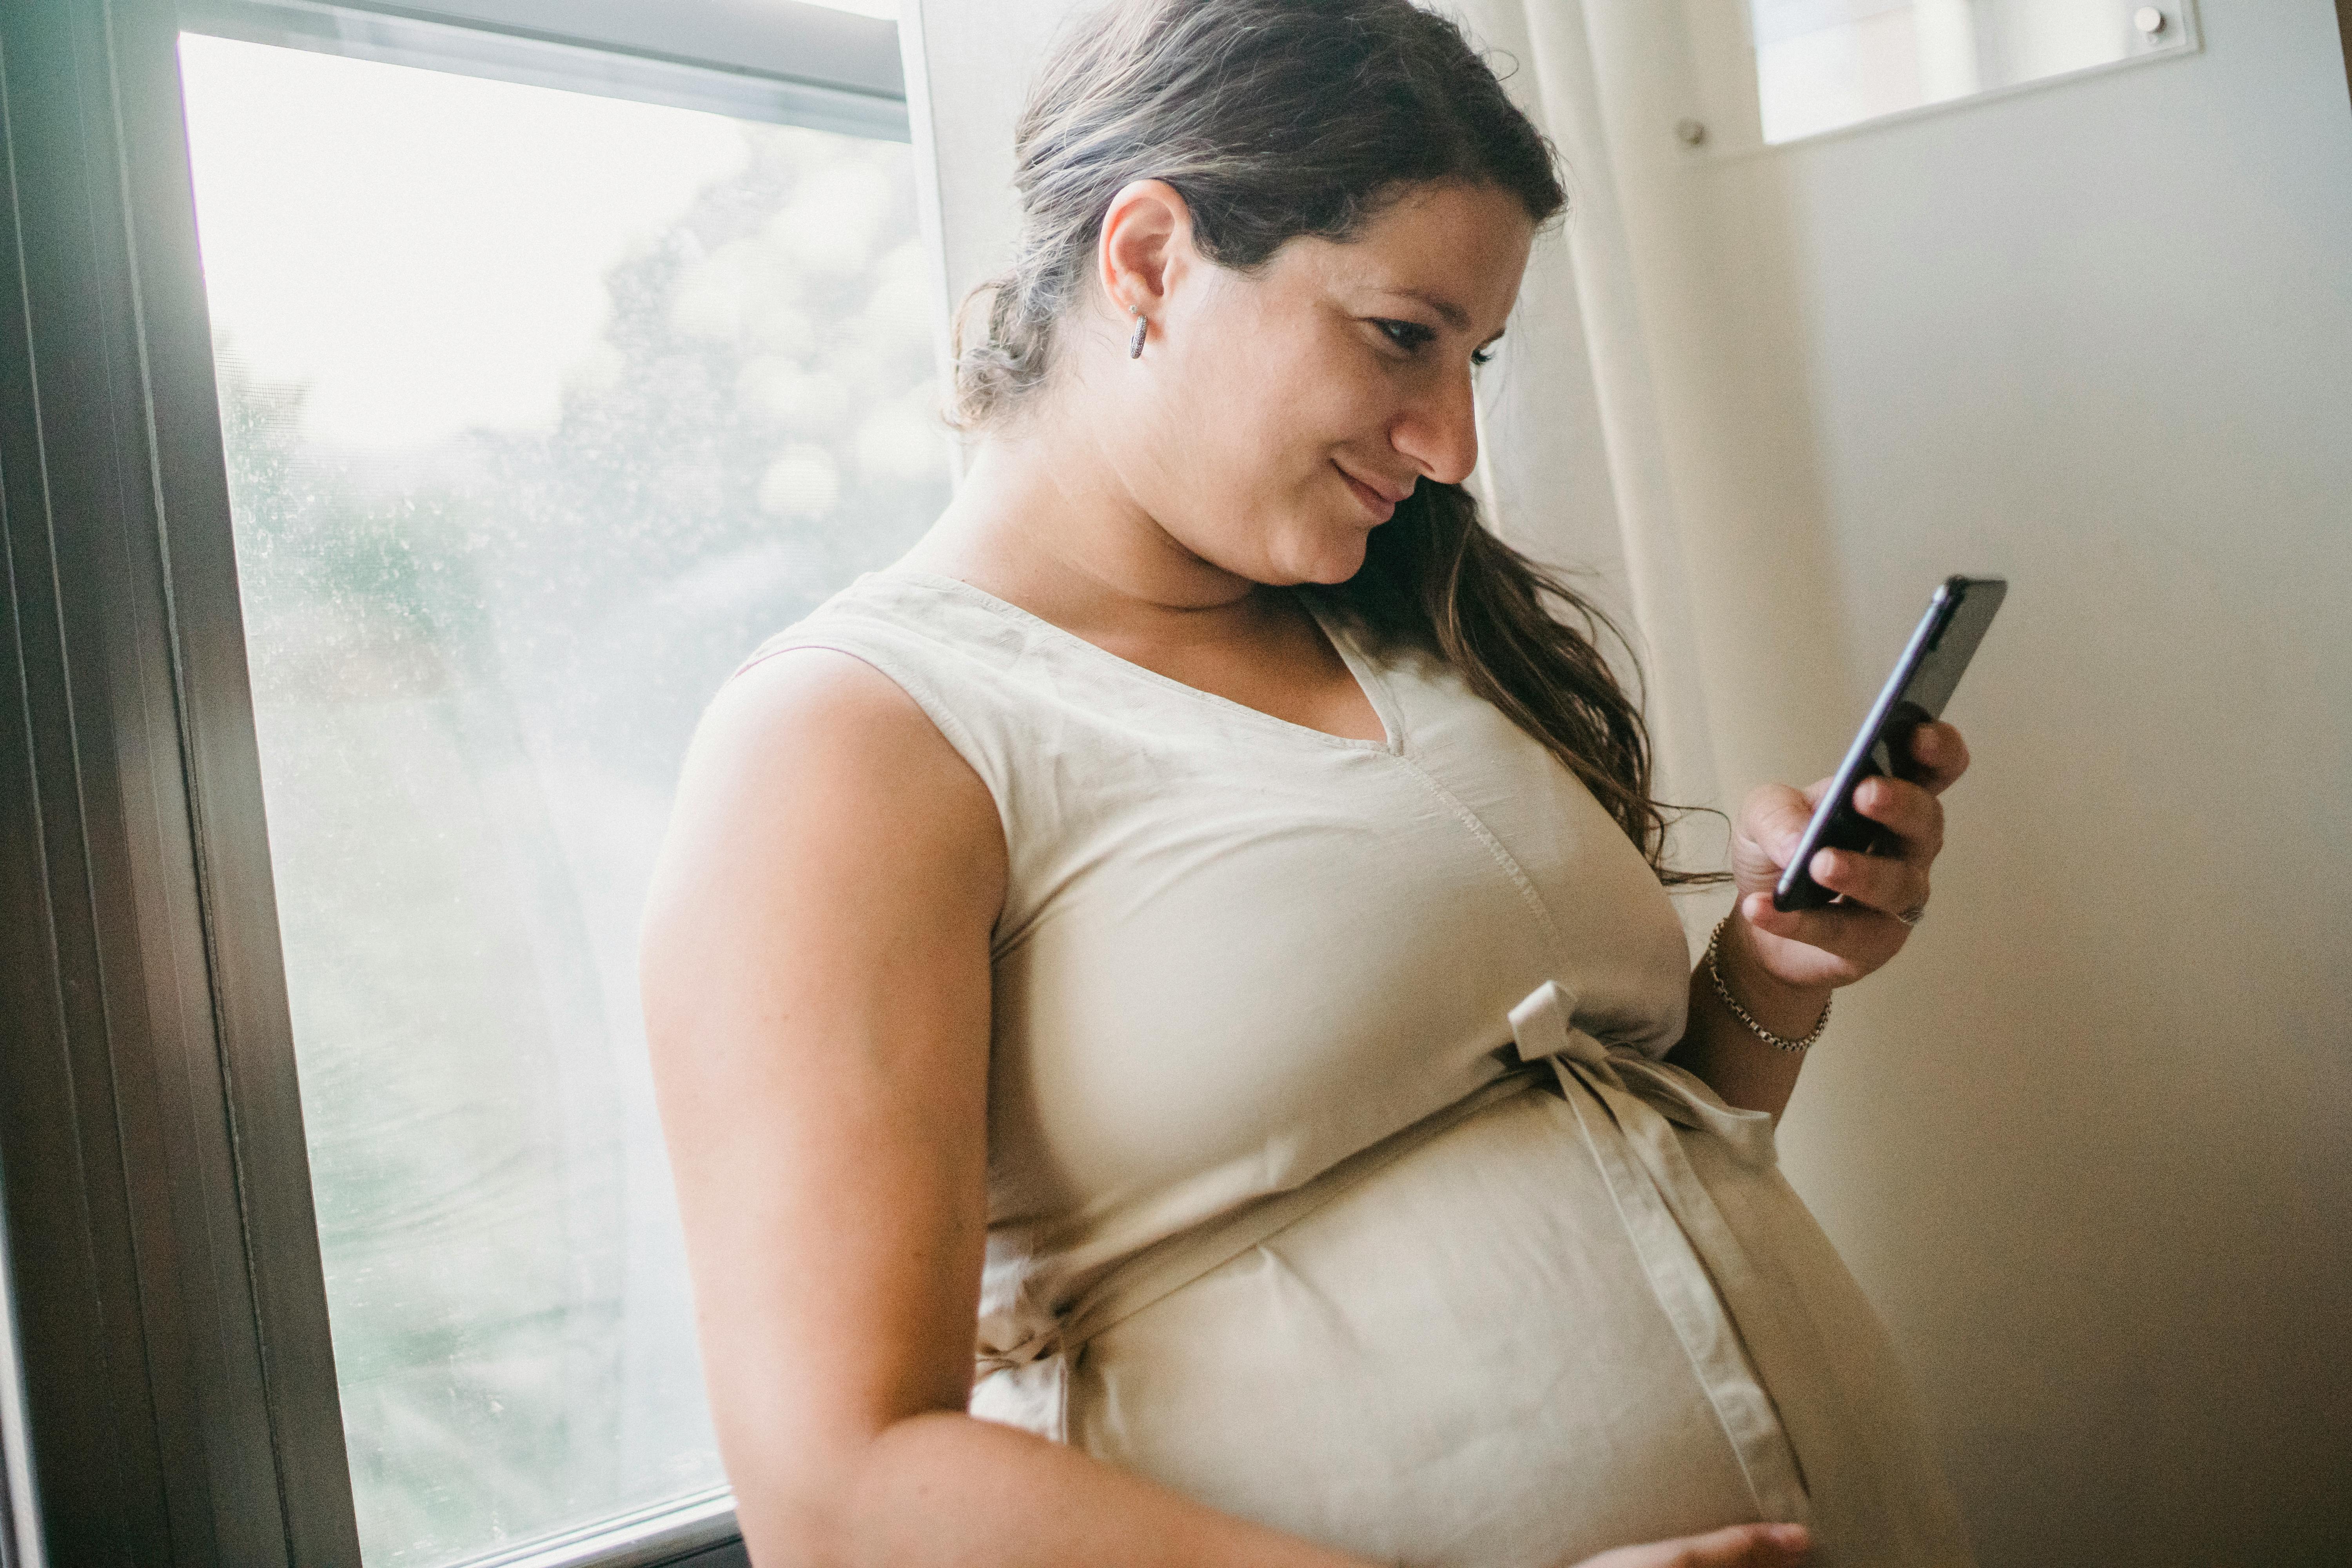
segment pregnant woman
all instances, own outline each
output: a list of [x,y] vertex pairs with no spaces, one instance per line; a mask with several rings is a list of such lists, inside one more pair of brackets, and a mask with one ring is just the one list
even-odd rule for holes
[[1014,269],[987,291],[957,371],[971,462],[952,506],[906,559],[858,580],[760,651],[717,696],[693,746],[646,924],[644,978],[658,1086],[687,1228],[712,1409],[750,1551],[761,1564],[1960,1564],[1968,1552],[1879,1325],[1774,1163],[1772,1129],[1832,994],[1891,958],[1917,916],[1964,746],[1948,726],[1919,731],[1913,778],[1864,784],[1857,806],[1887,830],[1886,854],[1822,853],[1811,870],[1843,903],[1780,915],[1766,891],[1810,805],[1794,788],[1759,790],[1735,825],[1737,905],[1695,968],[1670,904],[1643,727],[1576,597],[1481,528],[1472,499],[1474,370],[1506,327],[1532,242],[1565,205],[1549,149],[1453,26],[1401,0],[1144,0],[1094,18],[1048,61],[1017,132],[1024,226]]

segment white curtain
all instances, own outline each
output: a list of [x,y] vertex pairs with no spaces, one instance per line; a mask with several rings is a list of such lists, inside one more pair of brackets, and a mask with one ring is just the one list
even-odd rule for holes
[[[1631,254],[1601,115],[1582,0],[1461,0],[1450,8],[1494,57],[1517,100],[1555,141],[1569,168],[1572,206],[1566,226],[1539,242],[1500,355],[1481,376],[1482,488],[1504,537],[1546,563],[1589,574],[1582,582],[1634,640],[1643,668],[1662,796],[1682,803],[1719,805],[1720,784],[1702,686],[1688,582],[1637,311]],[[918,163],[940,262],[943,310],[1004,263],[1013,230],[1011,130],[1031,74],[1062,21],[1090,0],[903,0],[902,26]],[[1709,863],[1721,840],[1700,828],[1681,851],[1685,863]]]
[[[1552,138],[1568,169],[1571,206],[1564,228],[1538,242],[1522,289],[1519,310],[1481,390],[1482,480],[1504,537],[1549,563],[1595,573],[1598,597],[1638,644],[1657,764],[1657,793],[1681,804],[1720,805],[1720,781],[1710,734],[1686,569],[1638,310],[1631,249],[1605,128],[1582,0],[1462,0],[1453,10],[1491,55],[1517,102]],[[1721,838],[1696,831],[1681,851],[1685,863],[1711,863]]]

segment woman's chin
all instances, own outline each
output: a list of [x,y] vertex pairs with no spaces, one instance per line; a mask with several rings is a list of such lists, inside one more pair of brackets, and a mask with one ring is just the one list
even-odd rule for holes
[[1351,527],[1344,536],[1325,535],[1297,542],[1297,546],[1278,563],[1286,571],[1276,581],[1288,584],[1314,584],[1332,585],[1348,582],[1362,568],[1367,553],[1369,531]]

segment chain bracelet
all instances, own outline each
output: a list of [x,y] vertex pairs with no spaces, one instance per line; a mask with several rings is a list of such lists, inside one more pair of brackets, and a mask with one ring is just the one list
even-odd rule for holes
[[1714,929],[1705,952],[1705,963],[1714,992],[1736,1018],[1755,1036],[1783,1052],[1801,1052],[1809,1048],[1822,1037],[1829,1022],[1832,998],[1825,1001],[1822,1015],[1813,1028],[1801,1039],[1790,1040],[1763,1026],[1734,996],[1720,973],[1717,962],[1721,934],[1733,917],[1727,914]]

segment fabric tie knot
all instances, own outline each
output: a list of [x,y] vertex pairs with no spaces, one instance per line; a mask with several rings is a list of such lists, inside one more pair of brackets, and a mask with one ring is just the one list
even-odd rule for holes
[[[1549,1068],[1572,1103],[1588,1094],[1636,1142],[1672,1143],[1666,1121],[1715,1134],[1742,1165],[1761,1170],[1774,1160],[1771,1116],[1729,1108],[1695,1077],[1626,1046],[1607,1046],[1573,1024],[1575,997],[1556,981],[1546,980],[1508,1011],[1521,1064],[1451,1105],[1350,1156],[1299,1186],[1268,1195],[1227,1215],[1163,1240],[1123,1262],[1034,1331],[1016,1342],[976,1345],[974,1412],[1060,1438],[1066,1437],[1070,1361],[1089,1340],[1267,1238],[1345,1190],[1492,1105],[1527,1089]],[[1622,1203],[1643,1203],[1664,1213],[1654,1182],[1696,1188],[1696,1181],[1678,1166],[1636,1177],[1633,1165],[1608,1177]]]
[[1626,1095],[1675,1123],[1718,1136],[1739,1163],[1756,1170],[1771,1164],[1776,1157],[1772,1116],[1768,1112],[1734,1108],[1722,1101],[1703,1082],[1683,1069],[1655,1060],[1629,1046],[1606,1046],[1573,1023],[1576,998],[1556,980],[1546,980],[1532,990],[1508,1012],[1515,1043],[1523,1061],[1549,1060],[1558,1073],[1574,1075],[1616,1109],[1631,1110],[1610,1097]]

